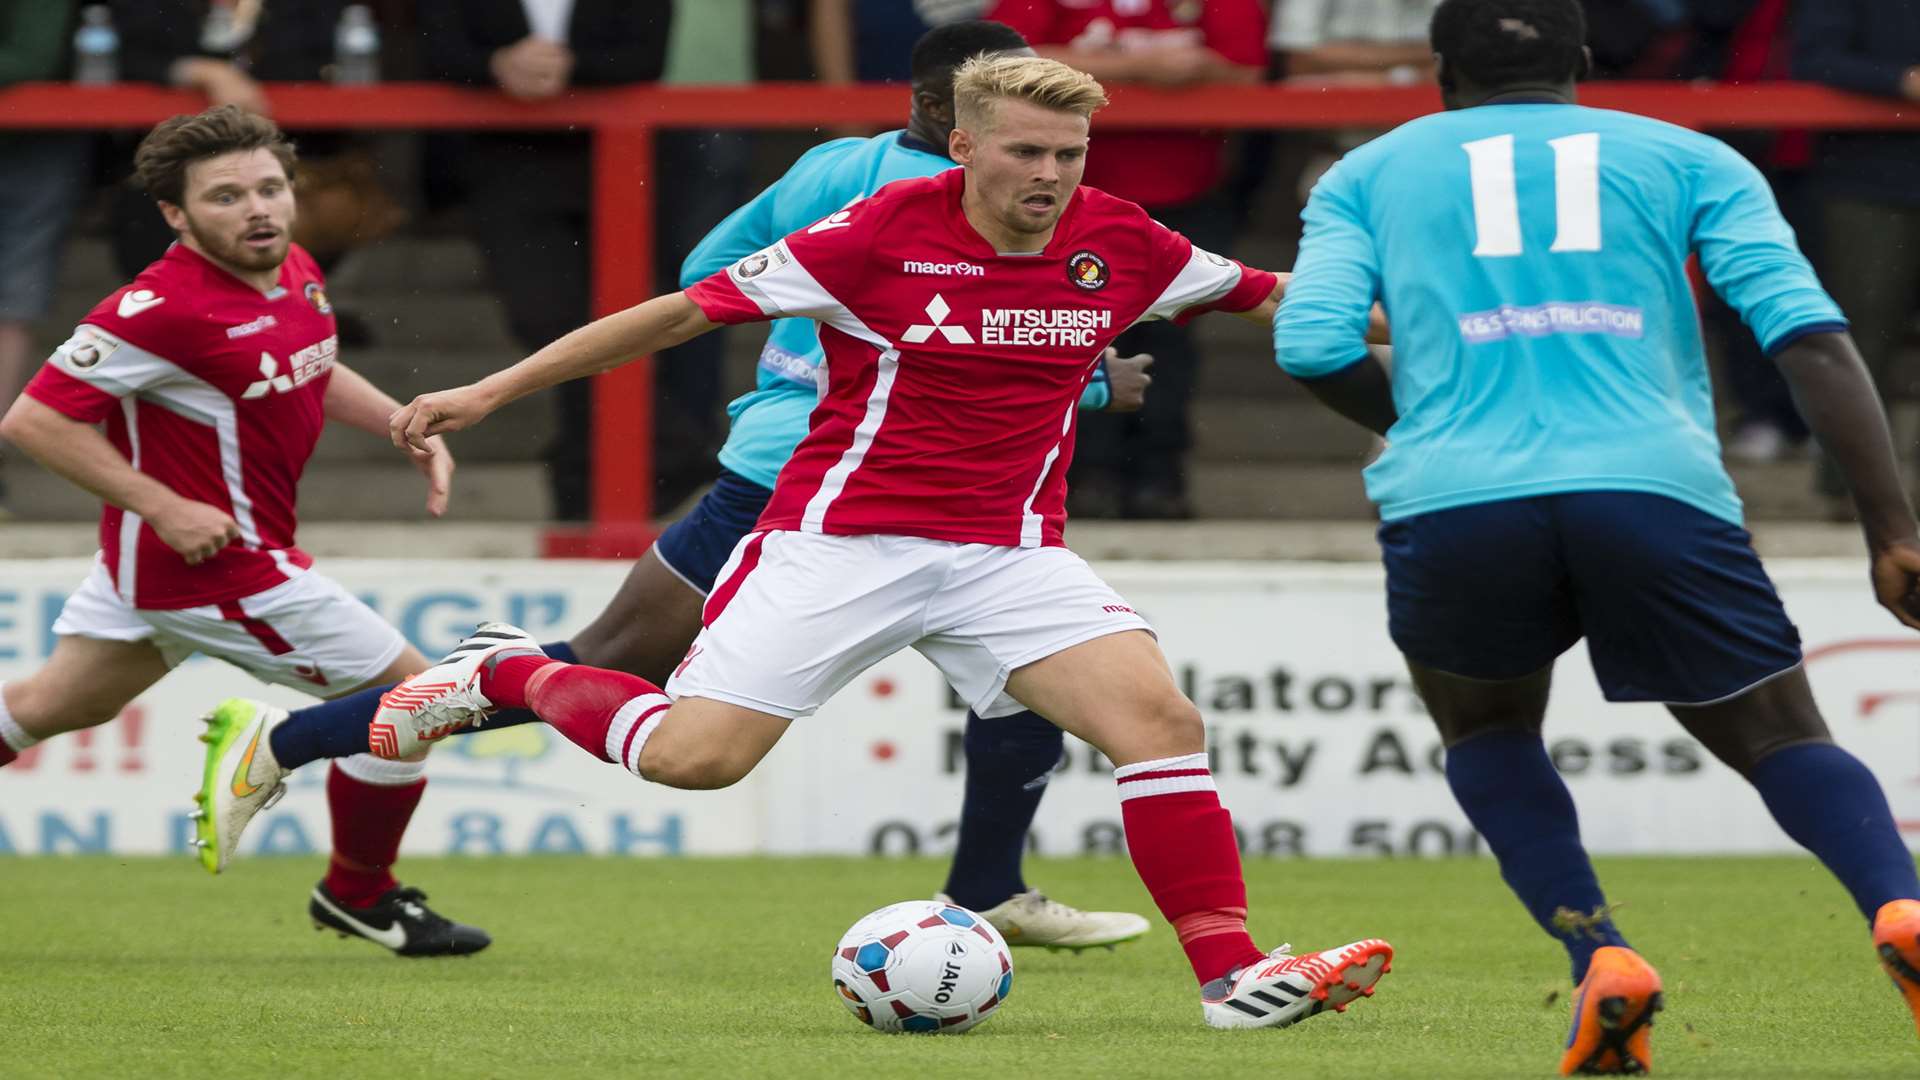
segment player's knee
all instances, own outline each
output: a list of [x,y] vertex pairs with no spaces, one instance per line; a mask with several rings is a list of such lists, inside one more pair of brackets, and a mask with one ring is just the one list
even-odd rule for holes
[[1797,671],[1756,688],[1731,701],[1705,706],[1674,706],[1670,710],[1681,726],[1717,759],[1742,775],[1747,775],[1766,758],[1792,746],[1833,742],[1831,733],[1807,685],[1803,673]]
[[1498,733],[1540,736],[1543,726],[1530,717],[1501,714],[1483,714],[1475,713],[1444,715],[1435,712],[1433,718],[1440,734],[1443,748],[1450,749],[1479,736]]
[[1728,728],[1706,734],[1690,731],[1715,758],[1742,776],[1747,776],[1762,762],[1777,752],[1796,746],[1833,743],[1833,738],[1822,722],[1816,726],[1803,723],[1783,723],[1758,729]]
[[1818,735],[1807,735],[1797,738],[1777,738],[1760,741],[1745,749],[1743,757],[1737,762],[1730,761],[1726,762],[1742,776],[1748,776],[1757,766],[1777,752],[1794,747],[1825,744],[1835,745],[1831,735],[1823,733]]
[[712,740],[683,740],[661,739],[657,735],[643,747],[638,764],[641,776],[648,781],[684,790],[713,790],[729,787],[743,779],[753,769],[753,761],[723,745],[714,745]]
[[1173,694],[1154,703],[1144,711],[1140,734],[1147,744],[1146,751],[1151,757],[1172,757],[1201,752],[1205,750],[1205,731],[1204,720],[1199,710],[1183,696]]

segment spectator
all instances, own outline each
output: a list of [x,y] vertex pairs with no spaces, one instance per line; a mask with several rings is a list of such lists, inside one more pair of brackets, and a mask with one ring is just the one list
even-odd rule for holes
[[[64,133],[0,134],[0,410],[15,399],[40,358],[33,355],[32,328],[48,311],[66,229],[83,184],[87,147],[85,136]],[[13,3],[0,10],[0,85],[58,78],[66,71],[75,7],[71,0],[38,0],[34,3]],[[0,516],[5,516],[5,488],[0,483]]]
[[[111,6],[121,37],[121,78],[199,90],[213,105],[232,104],[263,114],[271,110],[264,83],[323,81],[333,60],[335,30],[348,0],[116,0]],[[294,236],[330,274],[344,253],[384,237],[404,221],[406,214],[378,181],[374,161],[352,135],[306,132],[300,136],[299,213]],[[129,279],[161,255],[175,239],[145,193],[130,185],[120,186],[110,213],[116,260]],[[364,321],[348,310],[335,311],[341,342],[351,346],[369,345],[372,334]],[[120,172],[126,173],[132,147],[122,139]]]
[[809,0],[809,36],[817,79],[826,84],[843,84],[859,82],[905,82],[910,79],[909,58],[913,46],[926,31],[938,25],[979,18],[994,0]]
[[[1893,372],[1896,347],[1913,314],[1920,287],[1920,133],[1847,132],[1824,135],[1818,148],[1815,170],[1824,198],[1824,276],[1827,287],[1851,323],[1853,334],[1885,400],[1912,399],[1916,388]],[[1794,14],[1795,75],[1847,90],[1908,101],[1920,101],[1920,5],[1873,0],[1821,0],[1800,3]],[[1844,488],[1836,470],[1823,462],[1818,489],[1837,504]]]
[[[211,105],[236,104],[256,113],[270,111],[261,81],[313,81],[331,60],[334,30],[345,0],[278,0],[269,15],[267,3],[229,0],[114,0],[110,5],[121,42],[121,79],[190,88],[206,95]],[[128,280],[163,253],[174,236],[153,209],[150,197],[133,187],[122,186],[111,212],[116,260]],[[121,150],[122,174],[131,158],[131,144]]]
[[[675,282],[684,259],[707,233],[746,198],[752,151],[751,137],[738,130],[669,130],[656,134],[656,174],[673,180],[656,188],[656,282]],[[713,458],[720,444],[726,331],[703,335],[656,357],[654,428],[654,506],[664,513],[713,480]],[[747,84],[754,80],[754,12],[751,0],[676,0],[663,81],[670,85]]]
[[[1001,0],[987,15],[1022,32],[1041,55],[1054,57],[1112,83],[1135,81],[1170,87],[1218,83],[1252,85],[1263,80],[1265,59],[1261,43],[1263,14],[1257,0]],[[1189,330],[1163,321],[1136,326],[1115,343],[1121,352],[1154,355],[1154,386],[1142,411],[1126,416],[1089,415],[1082,420],[1074,470],[1072,513],[1085,517],[1190,518],[1185,459],[1191,443],[1188,409],[1196,384],[1198,360]],[[1225,137],[1217,132],[1114,132],[1099,135],[1087,160],[1085,183],[1146,206],[1157,219],[1210,251],[1225,252],[1231,237],[1231,213],[1217,189],[1223,176]]]
[[[1788,385],[1736,313],[1708,289],[1702,297],[1704,322],[1722,342],[1723,373],[1733,404],[1732,429],[1724,447],[1728,459],[1748,463],[1770,463],[1805,445],[1810,432],[1794,404]],[[1692,10],[1690,51],[1676,73],[1683,77],[1716,79],[1733,85],[1791,79],[1792,37],[1788,19],[1793,0],[1689,0]],[[1724,132],[1719,135],[1758,167],[1772,186],[1784,217],[1793,226],[1810,258],[1819,266],[1819,209],[1809,179],[1813,143],[1811,134],[1805,130]]]
[[[1428,84],[1434,76],[1434,56],[1427,36],[1431,17],[1441,0],[1278,0],[1267,34],[1273,72],[1292,82],[1377,86]],[[1304,165],[1296,180],[1301,205],[1320,176],[1349,150],[1382,133],[1376,129],[1347,129],[1308,134],[1300,140],[1305,146]],[[1252,147],[1255,175],[1264,177],[1270,151],[1264,138]]]
[[[1690,7],[1724,7],[1728,0],[1582,0],[1588,27],[1588,46],[1593,62],[1589,77],[1599,79],[1649,79],[1674,77],[1689,43],[1687,28],[1692,15]],[[1731,0],[1743,4],[1747,0]]]
[[1428,37],[1429,22],[1440,0],[1278,0],[1267,40],[1277,59],[1277,66],[1288,78],[1366,84],[1417,85],[1431,81],[1435,63]]
[[[472,224],[517,343],[529,353],[587,322],[590,316],[590,146],[586,136],[568,134],[476,134],[467,147]],[[673,0],[421,0],[418,8],[427,66],[433,77],[469,85],[496,87],[513,97],[532,100],[554,97],[575,86],[608,86],[657,81],[664,71]],[[567,521],[590,517],[591,382],[580,380],[555,388],[556,434],[545,455],[555,517]]]

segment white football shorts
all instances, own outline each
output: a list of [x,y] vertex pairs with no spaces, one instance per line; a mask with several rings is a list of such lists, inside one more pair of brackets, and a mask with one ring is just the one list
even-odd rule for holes
[[914,647],[943,673],[958,695],[982,717],[1008,716],[1025,708],[1003,692],[1012,671],[1081,643],[1117,632],[1152,628],[1075,553],[1060,547],[1018,548],[886,535],[845,536],[786,531],[750,532],[736,547],[707,601],[703,630],[665,688],[668,695],[712,698],[792,719],[809,715],[863,671],[904,648]]
[[400,632],[332,579],[310,570],[254,595],[222,604],[176,609],[135,609],[117,592],[103,563],[97,560],[91,572],[67,600],[52,628],[57,635],[127,642],[149,641],[159,648],[170,667],[199,652],[229,662],[265,681],[323,696],[332,696],[366,684],[385,671],[407,646]]

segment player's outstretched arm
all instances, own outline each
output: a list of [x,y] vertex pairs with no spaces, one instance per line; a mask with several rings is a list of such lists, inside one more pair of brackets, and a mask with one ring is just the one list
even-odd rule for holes
[[1397,408],[1393,399],[1390,372],[1379,358],[1370,353],[1356,362],[1326,376],[1292,376],[1320,401],[1336,412],[1383,437],[1397,420]]
[[162,483],[136,470],[94,425],[72,419],[28,394],[21,394],[0,421],[0,434],[53,472],[112,505],[141,516],[164,542],[191,566],[211,557],[240,535],[234,518],[215,506],[182,497]]
[[1801,337],[1776,353],[1775,360],[1790,386],[1798,407],[1821,446],[1841,471],[1852,495],[1872,560],[1872,579],[1878,601],[1906,624],[1920,630],[1920,530],[1902,483],[1883,405],[1851,336],[1840,332],[1820,332]]
[[[1284,299],[1292,274],[1284,272],[1276,272],[1278,282],[1273,293],[1259,305],[1245,311],[1231,313],[1238,317],[1265,327],[1270,325]],[[1377,303],[1371,306],[1365,334],[1366,344],[1387,346],[1391,343],[1390,330],[1384,309]]]
[[387,430],[396,447],[419,454],[430,453],[427,441],[431,436],[469,428],[505,404],[562,382],[611,370],[636,357],[651,354],[682,343],[717,327],[685,293],[675,292],[611,315],[571,332],[518,363],[470,385],[423,395],[392,413]]
[[[357,372],[337,362],[332,369],[323,405],[325,415],[329,420],[382,437],[388,436],[388,419],[400,406],[398,402]],[[451,478],[455,467],[453,457],[442,439],[434,437],[427,440],[429,452],[413,454],[415,461],[428,483],[427,511],[435,518],[444,515],[449,505]]]

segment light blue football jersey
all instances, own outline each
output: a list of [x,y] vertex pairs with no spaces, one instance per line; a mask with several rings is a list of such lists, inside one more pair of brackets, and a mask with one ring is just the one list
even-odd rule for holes
[[1709,284],[1742,316],[1769,355],[1803,334],[1846,328],[1842,313],[1822,289],[1758,171],[1718,139],[1643,117],[1561,103],[1486,105],[1423,117],[1354,150],[1322,178],[1309,199],[1300,257],[1274,326],[1276,354],[1285,371],[1304,378],[1328,375],[1360,360],[1370,304],[1382,302],[1393,330],[1392,387],[1399,417],[1381,457],[1365,471],[1367,489],[1385,521],[1468,504],[1572,491],[1625,490],[1665,495],[1739,525],[1742,506],[1721,461],[1709,377],[1686,261],[1695,252]]
[[[687,287],[790,234],[814,224],[895,180],[934,175],[954,167],[952,160],[901,129],[866,139],[839,139],[811,148],[778,180],[718,224],[687,257],[681,269],[680,286]],[[789,318],[776,320],[759,359],[755,389],[729,404],[730,432],[718,456],[723,467],[769,489],[805,434],[818,394],[818,368],[824,357],[814,320]],[[1082,407],[1104,408],[1108,392],[1103,378],[1090,385]]]

